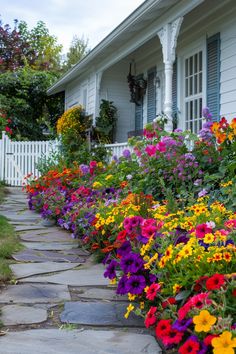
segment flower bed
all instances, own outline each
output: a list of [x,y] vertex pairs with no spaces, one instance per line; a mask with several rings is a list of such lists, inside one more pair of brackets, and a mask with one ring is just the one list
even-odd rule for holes
[[[236,157],[236,118],[229,124],[224,118],[218,123],[213,123],[208,119],[198,137],[190,136],[194,141],[194,148],[189,152],[185,144],[187,134],[179,131],[169,134],[163,131],[157,121],[147,127],[144,132],[145,137],[138,141],[130,140],[135,153],[131,155],[129,150],[125,151],[123,157],[106,166],[100,162],[92,161],[87,165],[74,166],[56,171],[52,171],[36,180],[30,181],[26,187],[29,197],[29,207],[41,211],[42,217],[55,219],[60,226],[71,231],[73,237],[93,252],[106,266],[104,274],[113,284],[117,284],[116,293],[122,295],[127,294],[130,303],[124,316],[128,317],[132,310],[144,318],[145,326],[153,331],[166,350],[172,350],[181,354],[196,353],[233,354],[236,347],[236,295],[235,250],[236,222],[235,203],[236,189],[235,185]],[[209,112],[205,109],[205,116],[209,119]]]

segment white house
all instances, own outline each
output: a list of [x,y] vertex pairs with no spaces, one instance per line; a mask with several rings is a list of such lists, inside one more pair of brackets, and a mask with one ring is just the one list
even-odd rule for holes
[[[158,113],[164,112],[168,117],[167,129],[171,131],[173,123],[173,117],[178,117],[178,127],[196,132],[201,128],[201,112],[203,107],[208,106],[216,120],[223,116],[230,120],[236,115],[236,0],[146,0],[138,8],[105,38],[82,60],[63,76],[48,90],[49,95],[65,90],[65,110],[77,104],[83,104],[88,114],[92,115],[94,120],[99,113],[99,107],[101,99],[111,100],[118,109],[118,117],[116,137],[116,142],[125,142],[129,132],[141,130],[147,122],[152,121]],[[133,81],[127,82],[128,73]],[[129,86],[133,85],[132,98]]]

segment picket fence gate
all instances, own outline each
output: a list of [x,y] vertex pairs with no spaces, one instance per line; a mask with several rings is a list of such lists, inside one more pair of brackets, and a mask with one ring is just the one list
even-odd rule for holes
[[59,148],[59,140],[41,141],[13,141],[7,136],[5,132],[2,132],[2,139],[0,139],[0,181],[3,181],[9,185],[14,186],[23,186],[25,176],[31,173],[33,174],[31,175],[39,178],[40,174],[37,168],[37,164],[41,158],[48,158],[53,152],[57,152]]

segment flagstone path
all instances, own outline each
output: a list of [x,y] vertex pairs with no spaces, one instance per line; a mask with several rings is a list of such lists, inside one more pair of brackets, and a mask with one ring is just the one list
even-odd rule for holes
[[3,205],[0,206],[0,214],[6,216],[14,226],[22,242],[24,249],[13,256],[14,260],[11,266],[14,276],[14,281],[7,285],[0,287],[0,319],[3,323],[2,331],[8,332],[0,338],[0,354],[115,354],[158,354],[162,352],[154,337],[144,328],[142,319],[132,314],[127,321],[124,316],[127,305],[127,298],[116,295],[114,289],[109,284],[108,280],[103,277],[104,267],[93,262],[93,258],[85,251],[78,247],[77,241],[70,238],[70,234],[54,226],[45,226],[39,215],[27,209],[27,200],[20,188],[8,188],[9,193]]

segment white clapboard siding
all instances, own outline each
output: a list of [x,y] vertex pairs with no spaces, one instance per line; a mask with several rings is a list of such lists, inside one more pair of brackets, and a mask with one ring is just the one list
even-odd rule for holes
[[37,168],[37,164],[42,157],[48,158],[51,153],[58,151],[59,146],[59,142],[57,140],[51,141],[11,141],[4,131],[2,134],[2,138],[0,141],[0,180],[4,180],[8,184],[12,186],[20,186],[23,184],[25,176],[31,173],[33,177],[39,177],[40,174]]

